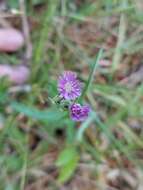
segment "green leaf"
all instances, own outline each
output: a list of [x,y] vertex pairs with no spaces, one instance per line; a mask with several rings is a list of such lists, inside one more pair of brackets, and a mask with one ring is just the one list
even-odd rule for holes
[[92,63],[92,66],[91,71],[89,75],[89,77],[86,83],[81,96],[80,99],[81,101],[82,99],[88,91],[89,88],[93,80],[95,73],[96,69],[101,58],[103,53],[103,51],[101,48],[98,54],[94,63]]
[[72,148],[67,148],[62,151],[59,156],[57,162],[56,160],[56,164],[57,166],[61,166],[65,165],[73,159],[76,155],[76,151],[74,147],[70,147]]
[[64,166],[61,168],[58,180],[60,182],[58,183],[63,183],[67,181],[71,178],[75,171],[77,167],[79,159],[78,157],[74,157],[73,159]]
[[23,113],[25,115],[34,119],[35,119],[48,122],[49,123],[54,123],[58,121],[63,119],[65,117],[66,113],[64,112],[62,112],[55,108],[50,108],[43,111],[41,110],[39,110],[33,107],[28,107],[28,106],[17,102],[13,102],[11,105],[12,109],[16,111],[17,112]]
[[59,183],[63,183],[67,181],[71,178],[75,171],[77,167],[79,159],[79,156],[77,151],[75,147],[70,147],[65,149],[60,153],[60,154],[58,159],[56,163],[60,170],[59,169],[59,174],[58,181]]

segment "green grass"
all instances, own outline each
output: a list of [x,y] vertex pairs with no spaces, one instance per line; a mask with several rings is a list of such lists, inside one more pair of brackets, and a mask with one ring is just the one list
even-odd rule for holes
[[[134,0],[118,1],[119,0],[98,1],[90,3],[86,0],[82,4],[78,5],[76,0],[72,1],[63,0],[59,1],[47,0],[32,1],[27,3],[27,13],[31,19],[37,23],[37,28],[32,30],[31,36],[34,51],[30,66],[31,72],[31,77],[28,82],[31,87],[31,91],[26,93],[9,94],[8,89],[9,85],[6,81],[1,79],[0,94],[0,121],[4,120],[4,127],[0,132],[0,189],[5,190],[24,190],[30,178],[37,179],[37,175],[36,170],[40,171],[43,169],[42,162],[45,156],[50,153],[50,148],[56,145],[57,156],[54,161],[55,165],[58,157],[57,165],[59,168],[60,173],[55,184],[56,186],[72,178],[79,166],[80,158],[85,154],[90,154],[92,162],[96,165],[100,164],[116,151],[120,157],[125,157],[137,167],[141,167],[140,158],[136,155],[136,151],[143,149],[143,134],[137,135],[130,126],[128,121],[132,119],[138,122],[142,125],[143,107],[142,101],[143,87],[143,83],[132,89],[119,85],[116,75],[120,73],[128,74],[128,68],[135,55],[138,59],[138,63],[142,62],[141,58],[143,45],[141,40],[143,37],[142,30],[138,30],[138,26],[142,24],[142,14],[137,8]],[[91,105],[92,112],[89,118],[79,126],[68,118],[66,114],[59,110],[50,100],[57,95],[57,83],[58,77],[65,69],[75,71],[84,82],[84,88],[82,96],[82,101]],[[0,56],[2,61],[12,64],[19,64],[19,56],[17,59],[17,54],[12,55],[2,54]],[[34,150],[30,150],[30,138],[32,133],[37,134],[41,139]],[[112,66],[107,69],[103,69],[99,64],[99,60],[104,58],[112,61]],[[109,143],[106,150],[102,150],[100,146],[102,133]],[[106,48],[107,40],[113,35],[117,36],[113,46]],[[76,30],[76,35],[80,30],[86,33],[81,37],[77,35],[76,43],[72,34],[68,33]],[[59,138],[56,136],[56,129],[64,130],[66,136]],[[32,7],[40,2],[43,4],[42,11]],[[93,30],[98,30],[96,39],[88,39],[95,31]],[[114,134],[116,130],[123,138],[117,139]],[[116,24],[109,26],[111,19],[116,19]],[[10,6],[18,7],[15,1],[11,1]],[[101,75],[105,77],[105,81],[100,78]],[[88,136],[88,132],[92,133],[92,137]],[[68,157],[70,149],[71,158]],[[19,50],[21,54],[25,50]],[[64,162],[66,155],[68,159]],[[86,45],[81,44],[85,41]],[[120,165],[123,167],[122,160]],[[44,102],[48,102],[44,106]]]

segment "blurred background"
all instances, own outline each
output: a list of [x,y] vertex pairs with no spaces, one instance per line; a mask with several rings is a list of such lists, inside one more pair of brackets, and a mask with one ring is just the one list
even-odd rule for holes
[[[0,3],[0,169],[0,190],[143,190],[143,76],[143,0],[24,0],[1,0]],[[93,81],[83,101],[91,106],[92,112],[90,116],[84,122],[76,123],[65,117],[63,113],[53,103],[53,99],[57,94],[57,83],[59,76],[66,70],[70,70],[75,71],[82,82],[86,84],[101,49],[103,52],[93,76]]]

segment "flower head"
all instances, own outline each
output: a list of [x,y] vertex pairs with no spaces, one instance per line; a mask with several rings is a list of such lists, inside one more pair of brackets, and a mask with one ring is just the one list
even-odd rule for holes
[[60,76],[58,83],[58,90],[60,94],[60,96],[67,100],[74,100],[81,95],[81,84],[77,78],[77,77],[76,73],[69,71],[65,71],[62,76]]
[[80,104],[74,103],[76,104],[71,105],[70,110],[70,115],[72,119],[72,120],[77,121],[81,121],[85,120],[88,116],[90,111],[90,107],[86,105],[82,106]]

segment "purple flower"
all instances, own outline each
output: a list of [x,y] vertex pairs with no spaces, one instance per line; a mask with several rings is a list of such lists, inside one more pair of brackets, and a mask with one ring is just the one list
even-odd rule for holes
[[82,106],[80,104],[74,103],[76,104],[71,105],[70,110],[70,115],[72,119],[72,120],[77,121],[81,121],[85,120],[88,116],[90,111],[90,107],[86,105]]
[[69,71],[65,71],[62,76],[60,76],[58,83],[58,90],[60,94],[60,96],[67,100],[74,100],[81,95],[81,83],[78,81],[76,73]]

